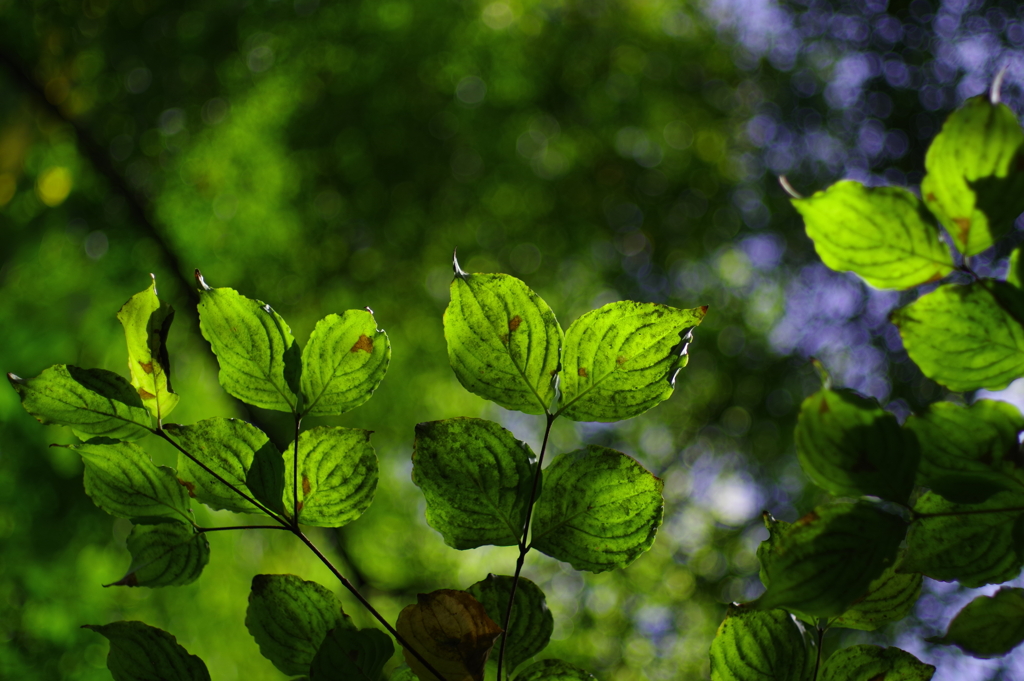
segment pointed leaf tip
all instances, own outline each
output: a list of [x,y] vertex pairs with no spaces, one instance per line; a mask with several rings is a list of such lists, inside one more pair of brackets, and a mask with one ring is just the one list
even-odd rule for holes
[[704,305],[699,307],[701,316],[703,317],[707,312],[709,308],[709,306],[708,305]]
[[194,275],[198,286],[201,290],[206,291],[210,291],[213,289],[205,281],[203,276],[198,268],[196,267]]
[[453,268],[455,275],[461,278],[465,279],[467,273],[461,269],[457,257],[457,248],[453,253]]
[[8,380],[13,384],[24,383],[26,380],[12,373],[8,372],[7,375]]
[[789,196],[793,199],[797,199],[797,200],[805,198],[805,197],[798,193],[785,175],[780,175],[778,179],[780,185]]

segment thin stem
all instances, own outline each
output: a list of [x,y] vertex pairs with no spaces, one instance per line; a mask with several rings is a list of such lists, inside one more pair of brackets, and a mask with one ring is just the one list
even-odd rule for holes
[[299,525],[299,516],[300,504],[298,494],[298,478],[299,474],[298,467],[298,456],[301,416],[296,412],[295,417],[294,444],[293,463],[293,498],[294,502],[292,523],[295,530],[298,531]]
[[924,513],[914,512],[913,521],[929,518],[946,517],[953,517],[965,515],[977,515],[1014,512],[1024,511],[1024,507],[1007,507],[1009,508],[967,510],[946,512],[930,513]]
[[397,632],[395,628],[383,618],[380,614],[358,590],[355,586],[351,584],[307,536],[298,529],[294,529],[293,532],[323,563],[339,580],[342,584],[385,628],[398,642],[401,646],[407,650],[431,673],[441,681],[445,681],[444,676],[439,672]]
[[825,630],[820,627],[817,628],[818,640],[814,673],[812,677],[812,681],[817,681],[821,661],[822,645]]
[[538,492],[542,466],[551,429],[557,415],[547,414],[546,419],[546,425],[541,449],[539,455],[526,515],[519,543],[519,553],[513,578],[509,600],[504,619],[502,640],[499,652],[497,672],[497,680],[501,681],[501,675],[513,607],[521,572],[530,547],[527,543],[527,536],[530,526],[534,504]]
[[202,533],[218,531],[235,530],[248,530],[259,529],[282,530],[291,531],[291,528],[287,526],[273,525],[247,525],[243,526],[231,526],[206,528],[196,526],[197,533]]

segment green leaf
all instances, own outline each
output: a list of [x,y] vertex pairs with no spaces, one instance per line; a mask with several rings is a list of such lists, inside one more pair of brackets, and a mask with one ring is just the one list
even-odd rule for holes
[[929,148],[925,159],[926,175],[921,184],[921,191],[926,204],[950,233],[957,248],[966,255],[973,255],[985,250],[1012,228],[1014,219],[1024,210],[1024,180],[1020,155],[1024,134],[1013,112],[1003,104],[992,104],[987,96],[978,96],[970,99],[948,118]]
[[[378,481],[378,462],[370,440],[371,430],[320,426],[300,433],[298,452],[298,466],[299,522],[310,526],[327,527],[340,527],[359,517],[371,505]],[[286,513],[291,515],[295,504],[294,488],[293,445],[285,451],[285,469],[284,504]]]
[[390,342],[386,333],[378,328],[370,310],[348,310],[341,315],[331,314],[318,322],[302,354],[302,375],[303,413],[317,416],[338,415],[353,409],[368,401],[386,373],[391,357]]
[[1018,320],[1023,318],[1015,308],[1024,301],[1024,293],[1004,282],[984,280],[967,285],[945,285],[923,296],[913,303],[893,313],[892,320],[898,327],[908,354],[926,376],[955,391],[965,391],[983,388],[999,390],[1024,373],[1024,328]]
[[545,659],[537,662],[524,669],[522,673],[515,677],[515,681],[596,681],[596,677],[586,671],[567,662],[556,659]]
[[[540,652],[548,645],[554,626],[553,616],[548,609],[544,593],[537,585],[524,577],[520,577],[517,587],[515,600],[508,629],[510,633],[505,652],[506,668],[511,673],[522,663]],[[513,582],[513,577],[489,574],[487,578],[469,587],[467,591],[483,605],[489,617],[501,626],[504,621]],[[500,636],[494,644],[499,648],[502,641]]]
[[1011,253],[1008,264],[1008,271],[1006,277],[1007,282],[1019,289],[1024,287],[1024,263],[1021,258],[1022,252],[1022,247],[1017,247]]
[[832,617],[842,614],[868,591],[870,585],[893,561],[906,530],[903,520],[863,503],[821,506],[781,531],[778,536],[770,538],[768,550],[758,552],[767,591],[750,605],[763,611],[781,607],[794,610],[815,617]]
[[310,670],[310,681],[379,681],[382,677],[383,667],[395,653],[394,644],[389,636],[376,629],[367,629],[355,630],[349,627],[338,627],[329,632],[312,660]]
[[897,648],[883,648],[871,645],[855,645],[839,650],[831,655],[823,665],[819,674],[820,681],[929,681],[935,672],[935,667],[921,662],[911,654]]
[[296,413],[300,410],[299,388],[301,369],[300,351],[286,322],[269,305],[243,296],[229,288],[210,288],[196,269],[196,278],[199,285],[200,301],[198,306],[201,333],[210,343],[220,366],[219,381],[228,393],[248,404],[268,409]]
[[933,403],[922,415],[909,417],[905,427],[916,436],[922,455],[917,478],[919,484],[929,488],[949,500],[958,503],[980,503],[999,491],[1024,491],[1024,479],[1018,470],[1019,443],[1018,436],[1024,429],[1024,418],[1016,407],[1007,403],[988,400],[979,400],[967,408],[948,402]]
[[659,304],[623,301],[609,304],[585,314],[575,321],[566,332],[559,388],[561,392],[559,414],[576,421],[618,421],[641,414],[667,399],[673,393],[676,373],[688,362],[686,352],[692,329],[699,325],[707,310],[706,306],[689,310],[682,310]]
[[919,453],[914,440],[905,438],[895,417],[880,407],[877,400],[865,398],[851,391],[821,390],[805,400],[801,408],[794,438],[801,467],[815,484],[838,496],[870,495],[901,503],[906,503],[913,488]]
[[187,491],[178,481],[172,469],[154,464],[150,458],[137,444],[109,440],[95,439],[90,442],[66,446],[81,455],[85,466],[84,479],[85,491],[99,508],[116,517],[129,518],[180,516],[187,522],[192,521]]
[[662,495],[663,483],[635,460],[620,452],[595,445],[590,445],[583,449],[561,455],[545,470],[543,491],[536,505],[531,528],[531,546],[556,559],[570,563],[575,569],[599,572],[627,566],[652,546],[663,516],[664,502]]
[[967,653],[978,658],[990,658],[1005,655],[1024,641],[1024,589],[1003,587],[992,596],[979,596],[962,609],[951,622],[945,636],[928,638],[929,642],[957,646]]
[[154,274],[149,289],[132,296],[118,312],[117,317],[124,328],[128,351],[128,361],[131,377],[131,383],[136,389],[143,403],[158,420],[166,418],[178,403],[180,397],[173,392],[170,382],[170,365],[166,345],[166,340],[175,312],[169,304],[158,300]]
[[331,591],[317,583],[303,580],[295,575],[279,575],[259,574],[253,578],[245,620],[246,626],[260,648],[260,652],[285,674],[294,675],[309,673],[312,661],[331,629],[354,629],[354,625],[342,611],[339,601]]
[[558,370],[562,331],[550,307],[521,281],[506,274],[468,274],[460,271],[456,260],[456,275],[450,287],[451,301],[443,317],[450,363],[458,379],[467,390],[507,408],[531,414],[544,414],[555,399],[554,377]]
[[[253,464],[257,452],[264,451],[264,456],[281,459],[281,455],[261,430],[243,420],[215,417],[190,425],[168,424],[165,428],[186,451],[241,491],[250,494],[247,483],[249,471]],[[224,509],[242,513],[259,513],[258,509],[215,478],[179,451],[178,462],[179,470],[178,475],[193,497],[214,509]],[[280,481],[283,486],[283,473]]]
[[890,566],[877,578],[869,584],[867,594],[844,613],[828,622],[830,626],[872,631],[890,622],[901,620],[912,612],[920,594],[923,579],[920,574],[902,574],[896,573],[894,566]]
[[809,681],[814,662],[808,651],[802,630],[788,613],[780,609],[762,612],[734,606],[729,609],[712,642],[710,652],[712,681]]
[[414,446],[412,480],[422,490],[427,504],[426,515],[428,523],[441,534],[448,545],[461,550],[486,545],[509,546],[518,544],[524,526],[536,465],[534,454],[529,447],[496,423],[480,419],[456,418],[418,424]]
[[980,504],[955,504],[932,492],[927,492],[919,498],[913,509],[919,517],[913,522],[907,537],[907,553],[896,570],[905,573],[917,572],[941,581],[958,581],[964,586],[973,588],[988,584],[1000,583],[1016,577],[1024,564],[1024,495],[1010,492],[997,493]]
[[69,365],[56,365],[48,368],[35,378],[24,379],[9,373],[8,378],[19,395],[24,409],[41,423],[70,426],[77,437],[84,440],[96,437],[103,437],[120,440],[137,440],[148,434],[153,425],[153,418],[137,393],[126,380],[115,373],[99,369],[83,369]]
[[157,518],[144,520],[136,519],[131,532],[127,539],[127,547],[132,557],[132,561],[125,576],[117,582],[105,586],[135,586],[154,587],[187,585],[198,578],[209,560],[210,547],[205,534],[196,532],[192,526],[170,518]]
[[156,679],[163,681],[210,681],[210,675],[205,664],[198,656],[192,655],[176,641],[175,637],[165,631],[137,621],[120,621],[104,625],[86,625],[82,627],[99,633],[110,641],[110,650],[107,657],[107,665],[115,681],[152,681]]
[[807,198],[790,201],[804,218],[807,235],[813,240],[818,255],[827,266],[836,271],[852,271],[876,288],[904,289],[943,278],[953,270],[954,265],[949,249],[941,240],[938,229],[932,222],[918,199],[909,191],[900,187],[866,187],[855,181],[842,181]]
[[285,515],[283,500],[285,481],[285,465],[282,455],[269,439],[265,444],[254,452],[252,464],[246,474],[245,484],[256,500],[275,513]]
[[411,668],[404,664],[402,664],[393,669],[389,677],[389,681],[420,681]]

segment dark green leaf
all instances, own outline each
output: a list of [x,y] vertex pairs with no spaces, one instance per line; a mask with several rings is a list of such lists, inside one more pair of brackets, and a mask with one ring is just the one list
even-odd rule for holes
[[128,362],[133,385],[136,389],[143,403],[157,419],[166,418],[179,401],[179,396],[173,392],[170,382],[170,365],[165,343],[174,312],[170,305],[158,299],[155,278],[152,274],[153,281],[148,289],[135,295],[126,302],[117,315],[125,331],[128,353]]
[[663,482],[630,457],[618,451],[590,444],[584,449],[561,455],[543,472],[544,480],[543,491],[536,505],[531,528],[531,546],[552,557],[570,563],[575,569],[599,572],[627,566],[652,546],[663,516]]
[[561,392],[559,414],[576,421],[618,421],[641,414],[668,398],[673,392],[676,374],[687,362],[686,350],[692,329],[699,325],[706,313],[707,307],[682,310],[659,304],[623,301],[609,304],[585,314],[571,324],[565,335],[562,372],[559,387]]
[[1024,318],[1015,308],[1024,301],[1024,293],[1004,282],[985,280],[967,285],[945,285],[923,296],[913,303],[893,313],[892,320],[898,327],[907,352],[925,375],[955,391],[965,391],[980,388],[1001,389],[1018,377],[1024,375],[1024,328],[1018,320]]
[[958,581],[964,586],[972,588],[1006,581],[1017,576],[1024,564],[1024,495],[1010,492],[997,493],[980,504],[955,504],[932,492],[927,492],[919,498],[913,509],[919,516],[912,525],[907,537],[907,552],[897,569],[903,573],[917,572],[941,581]]
[[517,545],[523,529],[535,471],[535,457],[530,448],[496,423],[480,419],[458,418],[417,424],[413,458],[413,482],[422,489],[427,503],[427,522],[442,535],[446,543],[457,549],[468,549],[487,544],[502,546]]
[[154,587],[186,585],[196,580],[209,560],[209,544],[204,534],[196,532],[192,526],[171,518],[160,518],[146,521],[136,520],[127,541],[127,547],[132,557],[132,561],[125,576],[117,582],[106,586],[135,586]]
[[855,181],[842,181],[807,198],[791,200],[794,206],[803,217],[807,234],[813,241],[818,254],[827,266],[836,271],[852,271],[877,288],[903,289],[943,278],[952,271],[954,265],[949,249],[940,238],[938,229],[930,220],[919,200],[909,191],[900,187],[866,187]]
[[104,437],[121,440],[137,440],[148,434],[153,424],[153,418],[136,391],[127,381],[115,373],[99,369],[88,370],[68,365],[56,365],[48,368],[35,378],[24,379],[9,373],[8,378],[19,395],[24,408],[41,423],[70,426],[77,437],[84,440],[96,437]]
[[948,230],[957,248],[966,255],[973,255],[985,250],[1012,228],[1014,219],[1024,210],[1024,180],[1020,158],[1024,135],[1013,112],[1004,104],[992,104],[987,96],[978,96],[970,99],[948,118],[929,148],[925,159],[926,175],[921,184],[921,191],[926,204]]
[[284,673],[292,675],[304,674],[310,672],[310,665],[329,631],[340,628],[355,629],[348,616],[343,613],[339,602],[331,591],[315,582],[305,581],[294,575],[274,575],[260,574],[253,577],[245,624],[258,645],[262,654]]
[[888,623],[902,619],[912,612],[919,596],[923,579],[919,573],[901,574],[895,572],[894,566],[890,566],[876,579],[869,584],[867,594],[844,613],[830,621],[830,626],[873,631]]
[[252,464],[246,474],[245,483],[255,499],[272,511],[281,514],[285,514],[283,500],[285,481],[285,467],[282,455],[269,440],[254,452]]
[[[298,479],[299,521],[307,525],[323,527],[340,527],[359,517],[371,505],[378,481],[378,462],[370,441],[371,430],[320,426],[300,433],[298,452]],[[293,469],[294,450],[292,445],[285,451],[285,469],[284,504],[286,513],[291,514],[294,508]]]
[[554,314],[546,303],[520,280],[506,274],[468,274],[458,270],[450,288],[451,301],[444,315],[444,326],[451,366],[465,389],[507,408],[533,414],[544,414],[552,404],[555,396],[554,378],[559,366],[559,357],[563,334]]
[[312,660],[310,671],[310,681],[379,681],[382,677],[383,667],[395,653],[394,644],[389,636],[376,629],[355,630],[349,627],[338,627],[329,632]]
[[588,672],[569,663],[556,659],[545,659],[537,662],[524,669],[522,673],[515,677],[515,681],[596,681],[595,677]]
[[788,613],[780,609],[762,612],[740,607],[731,607],[727,613],[727,617],[719,627],[710,649],[712,681],[810,681],[814,660],[810,655],[801,629]]
[[394,668],[389,677],[389,681],[420,681],[411,668],[404,664],[402,664]]
[[979,400],[967,408],[948,402],[933,403],[921,416],[910,416],[905,427],[916,436],[922,454],[917,481],[951,501],[959,503],[979,503],[1001,490],[1024,492],[1024,479],[1018,471],[1019,442],[1018,435],[1024,428],[1024,418],[1016,407],[1007,403],[988,400]]
[[768,550],[759,553],[767,591],[751,605],[763,610],[784,607],[815,617],[833,617],[843,613],[868,591],[870,584],[892,563],[906,530],[904,523],[897,517],[865,504],[834,504],[817,508],[770,539]]
[[935,667],[921,662],[911,654],[897,648],[883,648],[871,645],[854,645],[837,651],[823,664],[819,676],[820,681],[929,681],[935,672]]
[[919,453],[914,440],[905,438],[895,417],[880,407],[877,400],[864,398],[850,391],[822,390],[807,398],[802,405],[794,436],[800,465],[813,482],[837,496],[871,495],[902,503],[907,501],[913,488]]
[[90,629],[106,637],[111,643],[106,663],[115,681],[210,681],[210,675],[204,662],[197,656],[189,654],[185,648],[178,644],[175,637],[164,631],[137,621],[121,621],[103,625],[84,625],[83,628]]
[[172,469],[155,465],[147,454],[138,446],[132,443],[98,439],[68,447],[81,455],[85,466],[84,481],[85,490],[97,506],[114,516],[125,518],[168,516],[181,516],[188,523],[191,517],[187,491],[178,481]]
[[929,638],[930,642],[948,645],[956,645],[969,654],[978,658],[990,658],[1004,655],[1024,641],[1024,589],[1003,587],[992,596],[979,596],[962,609],[951,622],[945,636]]
[[341,315],[331,314],[318,322],[302,354],[302,371],[303,413],[311,415],[338,415],[353,409],[366,402],[383,379],[389,365],[391,354],[390,342],[386,333],[378,328],[370,310],[348,310]]
[[[280,459],[281,455],[263,432],[254,426],[242,420],[216,417],[190,425],[168,424],[165,428],[185,450],[232,485],[247,494],[251,492],[247,485],[248,472],[253,465],[256,452],[264,450],[266,456]],[[242,513],[258,513],[258,509],[211,475],[185,455],[178,453],[179,477],[188,488],[191,495],[212,508],[229,510]]]
[[296,412],[299,408],[299,388],[301,369],[300,352],[287,324],[269,305],[243,296],[229,288],[210,288],[196,270],[200,294],[199,312],[201,333],[210,343],[220,366],[219,381],[228,393],[248,404],[277,411]]
[[[538,586],[522,576],[517,585],[516,596],[508,629],[509,635],[505,653],[506,668],[511,673],[522,663],[540,652],[548,645],[554,626],[553,616],[548,609],[544,593]],[[504,624],[513,578],[508,576],[498,576],[492,574],[467,589],[484,607],[489,617],[500,626]],[[501,636],[494,642],[497,648],[501,645]]]

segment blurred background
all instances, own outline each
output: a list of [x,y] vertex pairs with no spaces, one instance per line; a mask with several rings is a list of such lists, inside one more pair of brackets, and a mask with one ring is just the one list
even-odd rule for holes
[[[317,320],[328,313],[370,306],[395,350],[389,374],[371,402],[344,417],[308,421],[372,429],[383,472],[376,500],[365,516],[339,531],[314,532],[315,538],[390,620],[421,591],[461,587],[514,569],[515,549],[450,550],[424,522],[422,497],[409,478],[414,424],[458,415],[494,418],[538,449],[543,420],[498,409],[462,389],[448,366],[442,327],[454,248],[465,270],[518,275],[551,304],[563,327],[592,307],[623,298],[709,308],[672,399],[643,416],[616,425],[557,423],[553,454],[596,442],[628,452],[665,480],[666,517],[655,547],[626,570],[594,576],[532,553],[524,573],[545,589],[557,628],[545,656],[563,657],[609,681],[708,678],[707,650],[727,604],[760,594],[754,550],[763,536],[761,509],[792,521],[824,498],[798,469],[791,434],[800,401],[819,386],[807,358],[820,357],[837,382],[876,397],[900,417],[947,394],[910,364],[886,315],[914,295],[878,291],[822,267],[775,178],[782,173],[806,195],[842,178],[915,187],[923,176],[923,153],[949,111],[988,88],[1003,67],[1002,97],[1019,115],[1024,107],[1024,9],[1012,0],[701,0],[223,0],[0,0],[0,368],[28,377],[57,362],[126,372],[123,336],[114,314],[155,273],[161,295],[178,309],[170,340],[174,387],[182,396],[174,422],[226,415],[257,421],[283,446],[290,439],[281,415],[244,408],[219,389],[213,356],[197,331],[191,271],[275,306],[302,343]],[[40,426],[22,410],[13,389],[0,389],[0,678],[107,680],[105,640],[78,626],[134,618],[165,629],[206,662],[215,680],[285,678],[260,656],[243,623],[250,578],[258,572],[289,572],[330,585],[362,627],[371,620],[302,546],[284,533],[213,533],[211,562],[196,584],[167,589],[102,588],[125,572],[129,523],[102,514],[82,491],[80,462],[71,451],[46,445],[72,441],[64,429]],[[983,662],[925,644],[974,593],[929,580],[914,616],[877,633],[831,632],[825,647],[861,642],[901,645],[941,669],[935,679],[1024,678],[1023,656]],[[1018,234],[978,259],[977,269],[998,274]],[[173,454],[151,438],[142,442],[158,462],[173,465]],[[232,515],[198,509],[201,524],[231,524]]]

